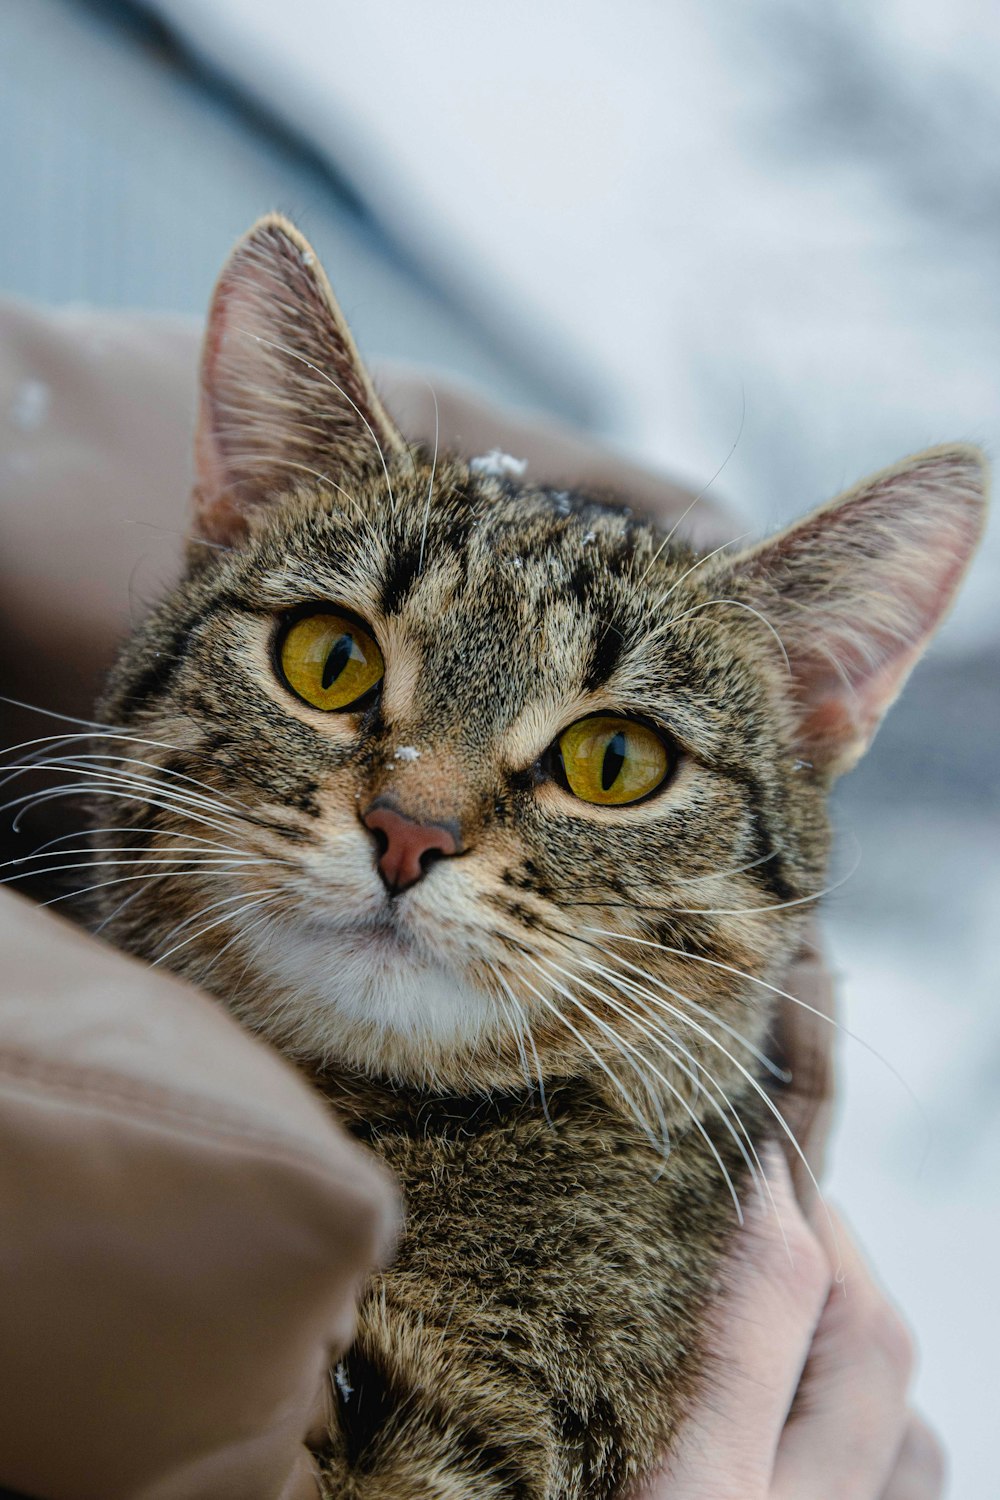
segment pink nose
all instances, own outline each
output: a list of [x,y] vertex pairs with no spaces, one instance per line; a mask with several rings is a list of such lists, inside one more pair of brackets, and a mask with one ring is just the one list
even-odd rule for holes
[[453,828],[443,824],[422,823],[406,816],[380,799],[363,816],[362,821],[373,834],[379,848],[378,867],[383,880],[391,893],[396,894],[417,882],[437,858],[459,853],[459,843]]

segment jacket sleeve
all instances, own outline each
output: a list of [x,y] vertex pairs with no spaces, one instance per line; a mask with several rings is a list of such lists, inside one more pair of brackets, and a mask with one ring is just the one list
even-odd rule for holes
[[0,900],[0,1486],[49,1500],[271,1500],[309,1494],[305,1434],[321,1403],[331,1361],[350,1340],[359,1281],[391,1248],[396,1222],[395,1193],[372,1159],[351,1143],[296,1073],[207,999],[172,977],[131,960],[6,891]]

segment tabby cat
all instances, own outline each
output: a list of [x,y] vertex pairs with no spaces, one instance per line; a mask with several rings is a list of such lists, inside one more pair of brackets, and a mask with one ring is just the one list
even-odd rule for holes
[[611,1500],[669,1450],[700,1375],[703,1328],[723,1255],[769,1134],[780,1133],[763,1060],[774,989],[825,879],[828,788],[860,756],[951,599],[981,531],[984,479],[981,455],[966,446],[936,448],[889,469],[764,543],[699,556],[616,501],[532,485],[508,463],[441,454],[405,442],[380,402],[313,252],[291,224],[269,216],[236,246],[214,294],[202,361],[192,544],[184,578],[125,645],[97,716],[128,738],[103,741],[110,769],[94,808],[94,842],[111,875],[134,859],[175,860],[158,879],[104,887],[97,919],[114,942],[203,986],[305,1069],[350,1130],[383,1158],[403,1186],[407,1226],[395,1263],[367,1286],[354,1345],[336,1372],[336,1410],[316,1454],[325,1496],[358,1500]]

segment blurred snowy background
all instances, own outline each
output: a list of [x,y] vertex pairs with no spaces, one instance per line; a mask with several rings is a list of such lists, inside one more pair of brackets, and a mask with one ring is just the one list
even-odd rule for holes
[[[578,424],[698,488],[722,467],[713,489],[757,528],[778,523],[909,450],[958,437],[1000,453],[1000,14],[994,0],[845,0],[820,6],[805,0],[616,0],[420,0],[145,0],[3,0],[0,15],[0,194],[8,230],[0,239],[0,292],[38,300],[201,313],[228,245],[265,208],[282,207],[318,245],[364,351],[431,362],[501,398]],[[1000,1315],[995,1279],[1000,1233],[1000,1011],[992,934],[1000,909],[1000,529],[995,526],[954,617],[837,802],[845,868],[861,847],[858,871],[829,901],[828,919],[850,1027],[906,1078],[919,1109],[885,1066],[852,1041],[843,1046],[845,1093],[831,1185],[917,1330],[924,1356],[918,1396],[949,1443],[957,1500],[995,1500],[1000,1488],[995,1429],[1000,1407]]]

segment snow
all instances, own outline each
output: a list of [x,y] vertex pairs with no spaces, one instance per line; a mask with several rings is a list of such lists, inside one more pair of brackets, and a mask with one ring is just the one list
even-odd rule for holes
[[485,455],[473,458],[468,466],[474,472],[497,477],[521,478],[527,468],[527,461],[518,459],[497,449],[493,449]]

